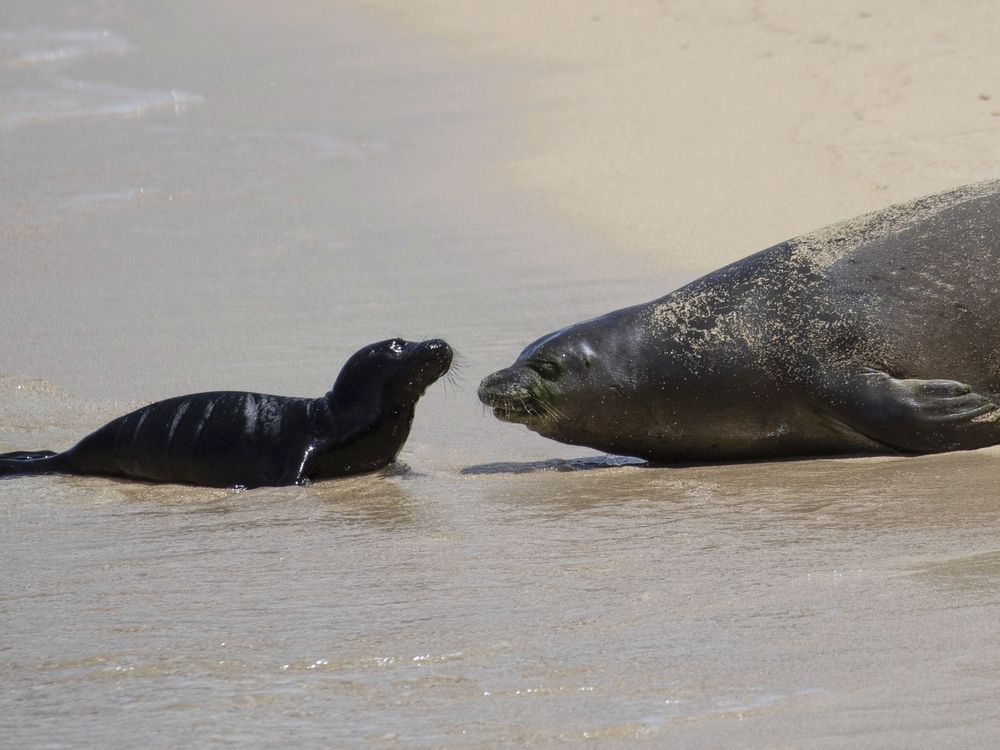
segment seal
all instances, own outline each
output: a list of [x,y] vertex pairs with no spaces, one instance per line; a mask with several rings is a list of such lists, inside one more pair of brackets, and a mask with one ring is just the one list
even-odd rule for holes
[[394,461],[408,436],[417,402],[427,387],[449,370],[453,354],[447,343],[438,339],[416,343],[393,339],[369,345],[348,358],[330,392],[316,399],[287,397],[245,392],[221,391],[181,396],[153,403],[109,422],[66,451],[13,452],[0,455],[0,475],[52,473],[108,475],[148,481],[182,483],[218,487],[251,487],[291,485],[377,470]]
[[826,454],[885,452],[925,453],[977,448],[1000,442],[1000,292],[1000,180],[969,186],[895,206],[773,246],[705,276],[657,300],[615,311],[544,336],[525,348],[512,366],[489,375],[480,384],[479,397],[500,420],[522,424],[547,438],[659,463],[753,459]]

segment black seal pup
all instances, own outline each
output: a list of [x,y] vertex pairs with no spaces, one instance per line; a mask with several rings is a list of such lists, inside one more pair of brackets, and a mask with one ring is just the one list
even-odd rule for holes
[[162,400],[113,420],[62,453],[43,451],[0,454],[0,476],[45,473],[94,474],[218,487],[252,487],[290,485],[376,470],[393,461],[407,439],[417,402],[427,387],[448,371],[454,353],[442,339],[416,343],[393,339],[368,345],[347,359],[331,391],[316,399],[286,397],[244,392],[208,392]]
[[478,395],[500,420],[521,423],[549,439],[662,463],[763,458],[855,452],[936,452],[976,448],[1000,442],[1000,226],[1000,180],[961,188],[892,207],[776,245],[705,276],[664,297],[565,328],[531,343],[512,365],[483,379]]

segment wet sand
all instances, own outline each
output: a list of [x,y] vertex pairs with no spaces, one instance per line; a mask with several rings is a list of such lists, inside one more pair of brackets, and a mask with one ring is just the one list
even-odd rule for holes
[[702,272],[798,233],[906,198],[994,176],[998,103],[989,9],[940,3],[891,12],[855,4],[783,8],[775,3],[697,5],[568,3],[377,2],[201,3],[15,2],[0,27],[0,135],[4,165],[0,226],[6,264],[0,285],[0,450],[62,447],[131,406],[183,392],[232,388],[308,396],[325,392],[346,356],[365,343],[391,335],[446,337],[462,355],[462,388],[434,387],[424,398],[398,470],[308,487],[239,492],[52,476],[1,482],[0,732],[12,746],[560,747],[590,740],[598,746],[796,748],[992,747],[999,728],[1000,649],[996,646],[1000,552],[997,449],[923,458],[885,457],[649,469],[547,441],[487,416],[474,400],[477,381],[545,331],[666,292]]

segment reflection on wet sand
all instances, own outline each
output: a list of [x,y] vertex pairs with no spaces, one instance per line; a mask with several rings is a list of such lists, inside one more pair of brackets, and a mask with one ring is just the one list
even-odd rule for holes
[[69,492],[77,504],[110,508],[116,514],[134,517],[189,517],[199,531],[210,527],[235,529],[269,525],[294,526],[369,524],[385,529],[413,523],[418,517],[412,498],[406,491],[406,479],[409,469],[404,465],[396,465],[377,473],[315,483],[307,486],[269,487],[247,490],[209,488],[174,484],[148,483],[114,478],[65,476],[27,479],[23,490],[32,494],[49,486],[56,492]]
[[[688,502],[684,512],[693,514],[748,513],[815,524],[880,527],[961,524],[978,515],[991,515],[1000,510],[1000,480],[993,476],[1000,448],[926,456],[847,457],[671,467],[655,467],[627,457],[603,456],[523,462],[504,462],[464,467],[461,474],[494,481],[490,490],[515,502],[532,506],[551,503],[568,509],[645,502]],[[575,477],[576,472],[586,472],[586,477]],[[519,475],[509,481],[502,478],[508,475]]]

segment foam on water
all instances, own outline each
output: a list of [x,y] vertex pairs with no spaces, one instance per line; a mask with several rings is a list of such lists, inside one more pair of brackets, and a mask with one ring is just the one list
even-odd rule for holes
[[55,67],[78,59],[112,56],[120,56],[136,50],[131,43],[111,29],[86,29],[55,31],[43,28],[34,28],[18,31],[0,31],[0,67]]

